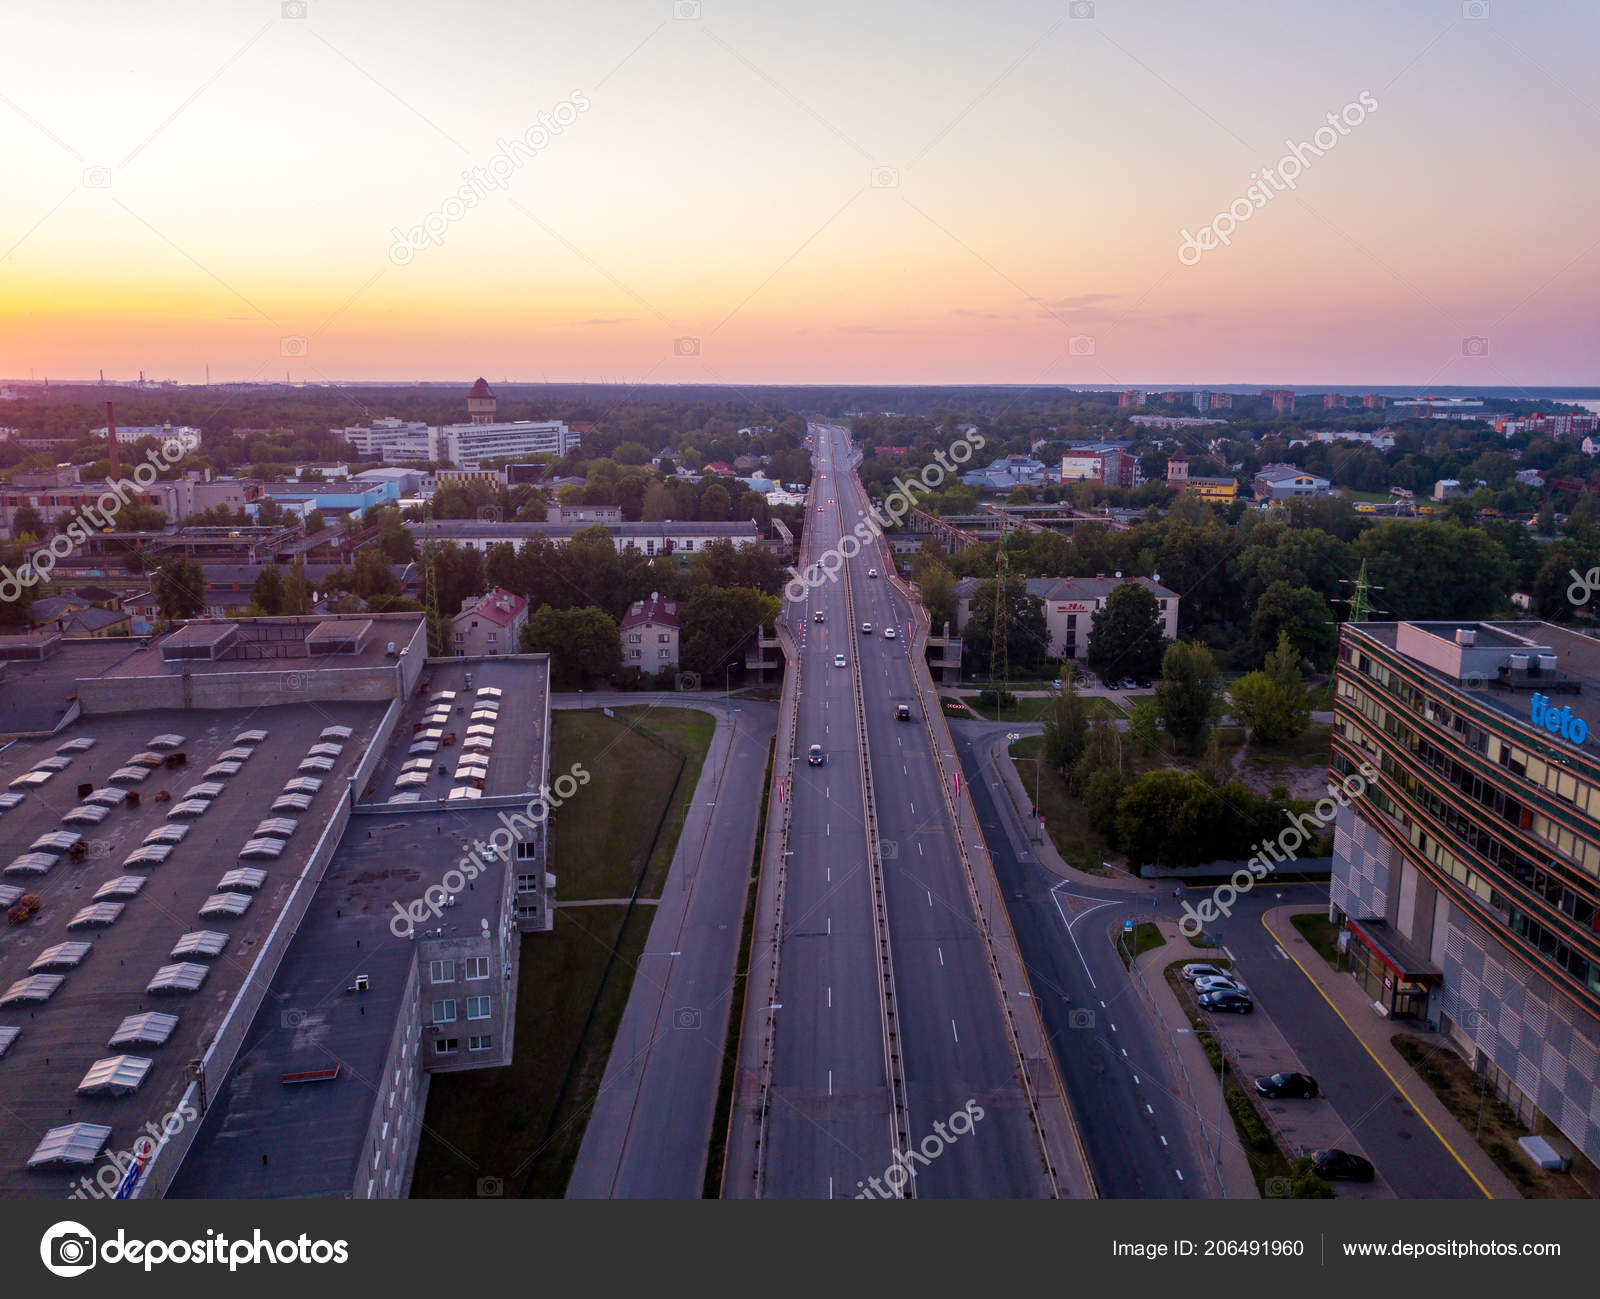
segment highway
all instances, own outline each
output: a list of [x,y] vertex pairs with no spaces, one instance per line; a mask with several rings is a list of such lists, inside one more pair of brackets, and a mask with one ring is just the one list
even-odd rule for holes
[[[770,1100],[762,1152],[762,1195],[819,1198],[888,1193],[898,1179],[917,1197],[1023,1198],[1050,1195],[1036,1135],[950,823],[907,660],[911,610],[883,576],[884,551],[874,543],[845,561],[835,577],[824,577],[786,611],[800,645],[800,689],[787,895],[780,953]],[[813,425],[815,474],[801,571],[835,547],[868,511],[845,430]],[[882,858],[881,908],[876,914],[856,704],[858,670]],[[924,1153],[901,1160],[916,1177],[884,1180],[908,1142]],[[813,766],[805,756],[812,743],[821,745],[826,761]],[[911,724],[895,719],[900,702],[911,707]],[[893,1096],[902,1087],[906,1110],[897,1117]]]

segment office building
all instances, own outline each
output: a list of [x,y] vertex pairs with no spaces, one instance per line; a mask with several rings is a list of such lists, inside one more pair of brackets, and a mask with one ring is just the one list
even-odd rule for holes
[[1519,622],[1345,623],[1341,628],[1331,763],[1335,775],[1371,771],[1364,793],[1338,815],[1331,894],[1332,913],[1345,924],[1352,972],[1386,1016],[1423,1020],[1450,1037],[1491,1087],[1529,1124],[1559,1145],[1562,1138],[1592,1164],[1600,1160],[1600,757],[1591,733],[1600,727],[1600,642],[1542,622]]

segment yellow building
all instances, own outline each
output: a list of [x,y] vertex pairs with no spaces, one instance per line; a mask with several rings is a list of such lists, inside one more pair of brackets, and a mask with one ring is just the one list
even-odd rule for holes
[[1211,502],[1227,503],[1236,499],[1238,488],[1237,480],[1230,478],[1204,477],[1186,477],[1174,485],[1182,486],[1185,491]]

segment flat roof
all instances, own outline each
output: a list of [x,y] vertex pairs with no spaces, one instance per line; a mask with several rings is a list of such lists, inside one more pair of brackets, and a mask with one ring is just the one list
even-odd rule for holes
[[0,736],[47,732],[59,725],[76,695],[78,680],[101,675],[140,652],[141,642],[135,638],[112,637],[99,639],[60,640],[53,653],[43,660],[6,660],[0,679]]
[[[84,834],[87,856],[60,858],[45,874],[25,882],[44,904],[28,924],[0,926],[0,988],[24,977],[41,952],[63,941],[89,941],[92,951],[48,1001],[36,1007],[0,1009],[0,1023],[21,1027],[0,1068],[0,1196],[65,1196],[87,1170],[28,1171],[25,1163],[48,1129],[79,1119],[111,1126],[111,1150],[123,1150],[176,1107],[188,1082],[184,1067],[214,1039],[264,940],[384,715],[386,704],[375,702],[281,706],[257,709],[134,712],[84,718],[48,739],[19,741],[0,752],[0,785],[27,770],[71,737],[94,737],[96,744],[0,819],[5,842],[21,849],[40,836],[58,830],[82,783],[103,788],[110,774],[162,732],[184,734],[185,766],[157,768],[139,788],[140,807],[120,806]],[[307,751],[328,724],[350,725],[354,733],[281,857],[267,867],[267,879],[241,918],[201,922],[197,911],[212,893]],[[149,880],[107,928],[68,930],[67,925],[103,884],[125,873],[123,862],[165,819],[173,803],[155,801],[157,790],[181,796],[244,728],[263,728],[269,735],[161,865],[134,872]],[[91,1066],[112,1053],[107,1044],[125,1017],[152,1009],[180,1016],[170,1041],[145,1051],[155,1063],[135,1097],[80,1097],[75,1089]],[[230,936],[226,952],[210,961],[205,984],[194,994],[152,997],[145,988],[184,933],[213,928]]]
[[[243,656],[166,661],[161,652],[169,637],[156,637],[99,675],[110,678],[181,675],[187,673],[233,673],[266,670],[270,666],[295,664],[315,668],[375,667],[385,662],[387,641],[407,645],[423,620],[422,613],[328,620],[314,615],[294,619],[244,619],[192,622],[174,636],[194,627],[236,627],[239,639],[227,649],[229,656],[239,651]],[[331,656],[311,656],[304,647],[316,635],[328,640],[330,627],[333,639],[356,639],[365,630],[378,633],[370,636],[360,653]]]

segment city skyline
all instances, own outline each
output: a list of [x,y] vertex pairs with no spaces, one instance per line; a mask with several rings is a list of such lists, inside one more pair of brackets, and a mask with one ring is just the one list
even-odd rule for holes
[[1571,3],[1534,13],[1453,0],[1398,14],[1372,3],[1326,10],[1239,5],[1225,22],[1179,5],[1008,4],[995,9],[745,12],[689,0],[613,4],[605,19],[482,3],[443,13],[420,5],[175,4],[164,23],[103,5],[84,36],[47,10],[14,17],[16,48],[73,47],[75,76],[62,79],[46,59],[15,69],[0,108],[11,202],[0,220],[0,370],[63,379],[108,374],[178,380],[413,381],[466,372],[551,382],[1136,385],[1584,386],[1595,340],[1596,243],[1582,223],[1591,181],[1579,171],[1537,191],[1537,239],[1522,170],[1530,140],[1548,157],[1580,156],[1594,109],[1581,93],[1596,16]]

